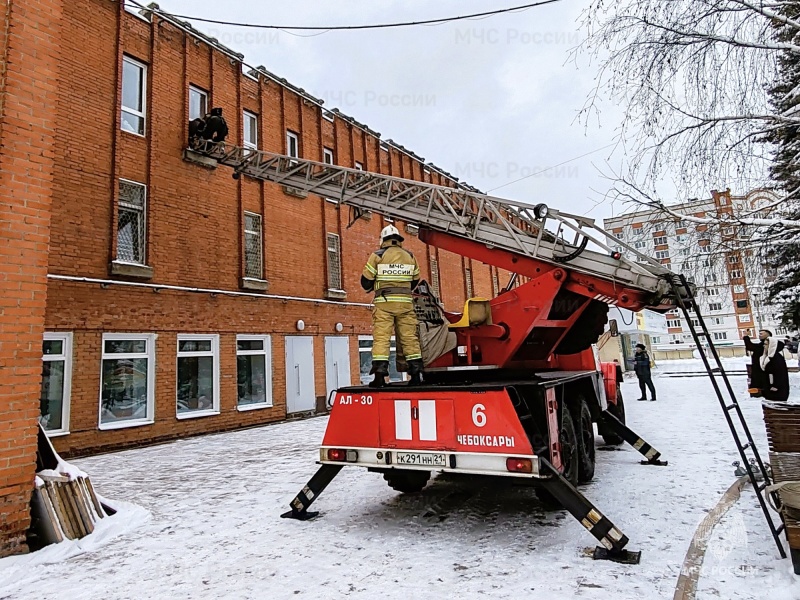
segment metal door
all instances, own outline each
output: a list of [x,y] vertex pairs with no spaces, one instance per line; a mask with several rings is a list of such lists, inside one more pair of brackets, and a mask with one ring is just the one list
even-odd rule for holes
[[313,336],[286,336],[285,341],[286,369],[286,397],[287,413],[294,413],[316,410],[314,370]]
[[346,336],[332,336],[325,338],[326,383],[326,397],[329,396],[331,391],[339,388],[351,386],[349,344],[349,338]]

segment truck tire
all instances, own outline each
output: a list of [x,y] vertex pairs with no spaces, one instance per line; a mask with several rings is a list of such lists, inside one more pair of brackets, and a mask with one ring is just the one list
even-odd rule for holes
[[426,485],[431,475],[430,471],[403,470],[399,469],[393,469],[383,474],[383,477],[391,488],[402,493],[416,493],[421,491]]
[[[565,404],[562,408],[562,419],[560,431],[560,439],[563,470],[562,476],[570,482],[574,486],[578,486],[578,473],[579,469],[578,452],[578,438],[576,434],[574,423],[568,408]],[[540,500],[546,505],[553,508],[560,507],[560,503],[555,498],[546,488],[541,486],[536,488],[536,493]]]
[[591,347],[603,333],[608,319],[608,312],[609,308],[606,303],[595,300],[590,300],[589,304],[555,349],[555,354],[576,354]]
[[578,443],[578,483],[589,483],[594,478],[596,457],[594,427],[591,412],[587,404],[583,398],[579,398],[578,406],[576,406],[575,425]]
[[[618,386],[617,393],[617,400],[616,404],[609,403],[607,411],[624,424],[626,423],[625,411],[623,399],[621,392]],[[611,445],[618,445],[622,444],[624,440],[618,435],[602,427],[601,434],[606,444]]]

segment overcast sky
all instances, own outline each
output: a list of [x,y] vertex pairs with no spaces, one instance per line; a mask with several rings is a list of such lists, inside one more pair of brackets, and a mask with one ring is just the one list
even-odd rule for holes
[[[607,159],[618,171],[622,153],[611,147],[574,159],[612,144],[620,115],[618,108],[608,107],[587,127],[575,119],[591,89],[596,69],[585,56],[575,64],[569,54],[585,37],[578,20],[588,0],[564,0],[551,5],[487,18],[436,25],[364,31],[291,34],[283,31],[245,29],[195,22],[197,28],[244,55],[246,63],[262,66],[324,100],[327,108],[337,108],[466,182],[496,195],[531,203],[545,202],[562,210],[602,218],[622,210],[607,203],[598,204],[610,184],[600,173],[608,173]],[[160,0],[160,8],[171,13],[224,20],[284,25],[345,25],[411,21],[468,14],[522,4],[519,0],[500,3],[486,0],[440,0],[436,2],[375,0],[280,2],[255,2],[248,0]],[[571,162],[510,185],[505,184],[567,161]]]

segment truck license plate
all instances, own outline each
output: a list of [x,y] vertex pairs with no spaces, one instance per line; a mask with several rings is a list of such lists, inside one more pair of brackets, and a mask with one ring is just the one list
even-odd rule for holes
[[396,452],[396,464],[425,466],[436,467],[445,467],[447,463],[446,462],[446,454],[430,454],[424,453]]

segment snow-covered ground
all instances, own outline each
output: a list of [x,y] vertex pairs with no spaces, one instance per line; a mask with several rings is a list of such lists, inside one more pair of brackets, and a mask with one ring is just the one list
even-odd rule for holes
[[[105,523],[100,537],[68,546],[61,544],[27,556],[0,560],[0,599],[299,598],[421,599],[432,598],[637,599],[672,598],[684,556],[697,525],[735,479],[731,462],[738,457],[719,406],[707,379],[656,377],[659,402],[634,402],[639,390],[634,380],[624,383],[629,423],[670,461],[668,467],[641,466],[634,450],[600,451],[596,480],[583,490],[631,539],[629,548],[643,551],[641,565],[633,566],[590,560],[584,551],[595,546],[594,539],[564,511],[545,512],[530,489],[500,485],[495,481],[469,482],[438,478],[419,495],[403,496],[388,488],[380,476],[358,469],[344,469],[315,504],[323,517],[307,523],[278,518],[315,470],[316,448],[327,422],[321,418],[190,440],[74,461],[91,476],[96,490],[111,501],[122,501],[120,512]],[[781,561],[749,485],[713,534],[700,579],[698,599],[800,599],[800,577],[794,577],[789,559]],[[740,399],[765,456],[767,447],[759,402],[740,393]],[[800,398],[800,375],[792,374],[793,396]],[[732,381],[742,392],[746,381],[739,376]]]

